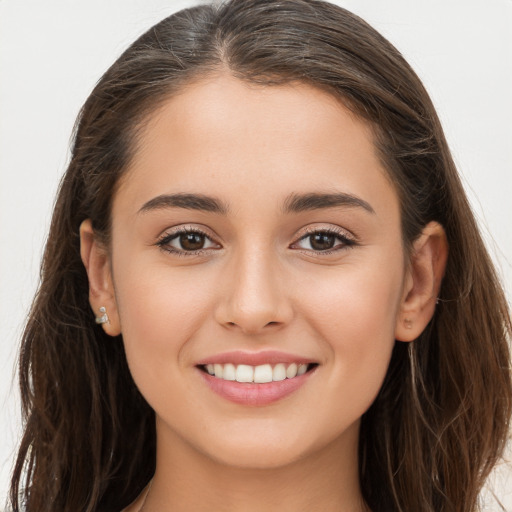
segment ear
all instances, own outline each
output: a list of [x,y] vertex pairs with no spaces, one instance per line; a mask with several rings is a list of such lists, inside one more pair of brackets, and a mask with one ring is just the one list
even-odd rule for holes
[[94,232],[91,219],[84,220],[80,227],[80,248],[81,258],[87,272],[89,283],[89,302],[96,317],[101,317],[100,308],[105,308],[108,317],[108,321],[102,324],[104,331],[111,336],[116,336],[120,334],[121,330],[114,289],[111,271],[110,258],[107,250],[100,242]]
[[395,339],[402,341],[413,341],[422,333],[434,314],[437,298],[439,293],[448,255],[448,245],[445,232],[442,226],[436,222],[430,222],[423,230],[421,234],[413,244],[410,260],[404,281],[404,288],[395,326]]

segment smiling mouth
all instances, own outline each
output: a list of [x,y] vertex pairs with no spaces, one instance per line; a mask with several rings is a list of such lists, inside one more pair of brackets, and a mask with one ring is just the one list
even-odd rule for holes
[[310,371],[318,365],[315,363],[303,364],[289,363],[279,363],[274,365],[266,364],[254,366],[243,364],[234,365],[230,363],[224,364],[207,364],[198,366],[201,370],[216,378],[226,381],[235,381],[241,383],[251,383],[260,384],[283,381],[289,379],[293,379],[302,375]]

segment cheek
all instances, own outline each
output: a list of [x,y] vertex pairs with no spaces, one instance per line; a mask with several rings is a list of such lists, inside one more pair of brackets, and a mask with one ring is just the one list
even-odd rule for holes
[[169,369],[165,366],[179,364],[186,359],[187,343],[206,319],[212,299],[207,275],[199,271],[194,273],[169,268],[164,265],[147,263],[142,259],[120,262],[116,267],[115,278],[116,298],[120,317],[123,339],[129,364],[135,379],[151,367],[153,379],[168,378]]
[[392,263],[386,266],[350,264],[335,270],[331,273],[319,272],[315,275],[310,273],[307,280],[302,279],[303,287],[300,296],[304,298],[300,307],[305,311],[310,310],[310,320],[319,319],[315,323],[320,331],[327,330],[326,336],[336,345],[335,339],[342,341],[344,333],[350,333],[350,338],[357,337],[364,344],[372,342],[371,332],[378,338],[382,337],[386,338],[393,337],[396,317],[399,307],[403,283],[403,265]]
[[[386,374],[394,344],[395,321],[400,301],[402,285],[402,266],[388,265],[385,273],[377,265],[372,269],[367,267],[359,271],[355,268],[345,268],[329,279],[316,281],[314,292],[309,294],[309,308],[308,320],[331,356],[327,364],[330,368],[330,396],[339,397],[334,402],[340,405],[335,414],[347,416],[347,406],[352,409],[352,417],[357,418],[366,411],[376,397]],[[325,408],[329,407],[326,394]]]

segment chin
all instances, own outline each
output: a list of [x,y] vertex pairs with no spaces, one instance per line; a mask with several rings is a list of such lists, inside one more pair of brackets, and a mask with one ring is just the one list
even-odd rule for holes
[[204,454],[220,465],[239,469],[254,470],[269,470],[282,468],[290,465],[304,458],[307,454],[302,450],[299,451],[290,447],[282,446],[275,446],[269,443],[262,445],[254,445],[247,448],[234,447],[214,453],[206,453]]
[[272,430],[267,428],[264,433],[260,429],[246,430],[244,435],[237,435],[233,433],[221,439],[216,435],[202,451],[203,455],[221,465],[240,469],[267,470],[283,468],[310,457],[315,458],[329,453],[332,449],[336,450],[345,445],[345,440],[349,440],[350,446],[357,446],[357,439],[359,428],[359,422],[355,422],[346,432],[327,432],[315,434],[313,430],[306,432],[289,428]]

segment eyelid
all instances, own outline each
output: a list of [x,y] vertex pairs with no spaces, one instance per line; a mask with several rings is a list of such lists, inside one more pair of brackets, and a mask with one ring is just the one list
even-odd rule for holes
[[[309,226],[302,230],[295,240],[290,246],[290,248],[299,250],[315,256],[326,256],[330,254],[336,253],[358,245],[358,240],[356,236],[346,229],[339,226],[334,226],[316,225],[314,226]],[[303,240],[316,233],[325,233],[337,237],[342,243],[341,247],[323,250],[324,251],[319,250],[305,249],[298,247],[293,247]]]
[[[209,233],[209,230],[197,225],[180,225],[165,229],[159,236],[155,244],[162,250],[176,255],[187,256],[198,256],[210,251],[222,248],[221,244],[216,239],[217,237]],[[352,233],[346,229],[339,226],[313,225],[302,229],[288,248],[297,249],[316,256],[326,256],[330,254],[337,253],[358,244],[357,237]],[[319,233],[326,233],[334,236],[339,239],[342,243],[340,247],[333,247],[332,249],[320,250],[307,249],[295,247],[298,243],[312,235]],[[189,250],[174,248],[168,244],[180,235],[186,233],[198,233],[206,238],[217,247],[208,247],[195,250]]]
[[[162,250],[176,255],[185,256],[197,256],[211,250],[216,250],[222,247],[208,231],[201,227],[196,225],[179,225],[165,230],[159,235],[155,244],[157,246]],[[172,240],[176,239],[180,234],[196,233],[201,235],[208,239],[211,243],[216,245],[218,247],[210,247],[187,251],[175,248],[168,245]]]
[[356,236],[351,232],[345,228],[335,225],[316,224],[307,226],[299,231],[299,235],[297,236],[297,240],[314,233],[325,232],[333,234],[342,236],[348,239],[356,241]]

